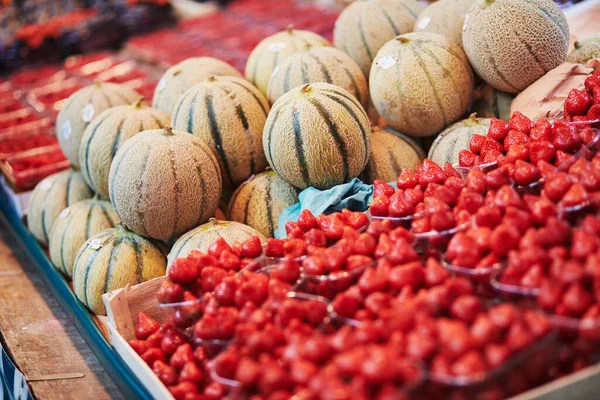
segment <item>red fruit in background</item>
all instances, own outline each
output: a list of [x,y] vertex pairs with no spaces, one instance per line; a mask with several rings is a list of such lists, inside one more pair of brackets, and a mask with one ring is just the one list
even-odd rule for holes
[[488,130],[488,134],[487,136],[498,141],[500,141],[504,139],[508,133],[510,128],[508,123],[503,120],[496,118],[492,118],[490,122],[490,126]]
[[208,292],[212,292],[214,289],[228,274],[224,269],[217,267],[205,267],[202,271],[200,276],[202,291],[206,293]]
[[413,189],[408,189],[404,191],[407,200],[415,207],[421,202],[422,202],[424,198],[424,194],[422,190],[419,188],[411,188]]
[[418,179],[411,169],[403,169],[398,178],[396,183],[398,189],[407,189],[416,187],[418,183]]
[[510,130],[508,134],[504,140],[504,145],[503,147],[505,152],[509,151],[511,146],[520,144],[524,144],[529,142],[529,137],[524,133],[520,131],[514,130]]
[[484,349],[485,358],[490,367],[494,368],[498,367],[504,363],[509,357],[511,353],[509,349],[505,345],[499,344],[491,343],[486,345]]
[[457,266],[468,268],[474,268],[480,260],[479,248],[475,240],[467,235],[463,232],[459,232],[452,237],[448,245],[446,256],[450,263]]
[[501,304],[493,307],[489,310],[488,314],[492,323],[499,328],[505,329],[512,325],[514,321],[516,321],[518,317],[518,312],[514,305],[510,304]]
[[432,357],[436,353],[437,346],[434,340],[430,337],[424,335],[416,331],[412,331],[407,334],[406,352],[408,356],[413,357],[417,359],[425,361]]
[[557,150],[560,150],[567,153],[573,153],[581,147],[582,141],[578,134],[576,129],[565,124],[566,123],[559,124],[560,121],[556,121],[554,128],[554,136],[553,144]]
[[424,270],[419,262],[412,262],[407,264],[398,266],[391,269],[389,273],[389,281],[393,288],[401,289],[405,286],[410,286],[414,288],[419,287],[425,278],[425,274]]
[[393,217],[404,217],[412,214],[414,210],[413,205],[406,197],[403,191],[399,190],[390,197],[389,209],[389,215]]
[[310,210],[306,209],[302,210],[299,216],[297,221],[300,228],[306,232],[310,230],[310,229],[317,228],[318,226],[318,222],[317,220]]
[[502,220],[502,213],[499,208],[491,206],[484,205],[479,208],[475,214],[475,222],[478,227],[485,227],[494,228],[499,225]]
[[485,157],[489,152],[492,152],[496,154],[502,154],[503,152],[503,147],[501,143],[489,137],[484,137],[483,143],[480,152],[481,156]]
[[387,254],[387,257],[390,262],[395,265],[404,264],[414,261],[418,259],[418,255],[412,246],[405,239],[401,239],[392,243],[390,250]]
[[592,98],[588,92],[584,90],[572,89],[569,93],[567,98],[564,104],[564,110],[572,116],[582,115],[586,115],[588,110],[592,104]]
[[446,231],[455,227],[456,225],[454,214],[450,211],[439,211],[433,213],[430,217],[430,225],[432,229],[441,232]]
[[552,174],[547,180],[544,186],[543,192],[552,202],[558,202],[565,195],[572,185],[571,177],[563,172],[557,172],[559,173]]
[[589,198],[588,192],[585,189],[582,184],[578,183],[574,183],[570,188],[565,194],[562,199],[562,204],[567,207],[579,205],[585,203]]
[[510,177],[508,169],[505,165],[501,167],[496,169],[489,172],[485,175],[485,180],[487,187],[491,190],[496,190],[505,185],[510,184]]
[[523,318],[529,329],[535,337],[542,337],[550,331],[552,327],[549,320],[540,312],[532,310],[527,310],[523,312]]
[[529,147],[530,159],[531,163],[536,164],[541,160],[551,163],[556,153],[556,150],[554,146],[551,142],[544,140],[536,141],[531,143]]
[[464,295],[457,298],[452,304],[450,308],[450,312],[453,317],[465,322],[469,323],[475,320],[475,319],[480,312],[483,311],[483,306],[480,300],[476,296],[470,295]]
[[503,224],[511,225],[517,228],[521,233],[525,233],[527,229],[531,226],[531,221],[530,216],[528,212],[512,206],[508,206],[505,211],[505,214],[503,220]]
[[[170,365],[178,370],[184,367],[185,364],[189,362],[194,361],[194,353],[189,343],[184,343],[178,347],[172,355],[169,361]],[[199,348],[202,349],[201,345]]]
[[364,227],[368,224],[369,220],[368,216],[365,213],[356,211],[351,211],[347,209],[343,209],[341,213],[341,218],[344,223],[349,226],[355,229],[359,229]]
[[157,348],[151,348],[145,352],[141,357],[149,366],[152,366],[156,361],[160,361],[164,362],[166,361],[164,353],[159,349]]
[[585,79],[585,88],[590,92],[592,92],[594,88],[600,87],[600,72],[597,71]]
[[158,360],[152,364],[152,369],[154,373],[160,380],[164,384],[168,386],[175,384],[177,381],[177,374],[174,368],[164,362],[164,361]]
[[541,265],[535,264],[530,267],[525,273],[521,279],[520,285],[525,288],[539,288],[543,280],[544,275],[544,271]]
[[539,295],[537,298],[537,303],[544,309],[548,311],[552,311],[560,304],[564,290],[562,285],[549,279],[544,279],[540,287]]
[[524,205],[519,195],[513,187],[506,185],[499,189],[496,193],[494,197],[494,204],[498,207],[503,208],[503,209],[509,206],[512,206],[520,208]]
[[300,227],[297,222],[293,221],[289,221],[285,223],[286,238],[300,238],[302,237],[304,232]]
[[440,319],[437,324],[438,338],[443,351],[453,356],[459,356],[467,352],[472,349],[474,344],[467,326],[463,322],[446,319]]
[[151,334],[146,340],[146,342],[150,348],[160,348],[161,346],[162,340],[164,339],[165,335],[163,332],[159,331],[158,332]]
[[159,303],[163,304],[168,303],[174,303],[181,302],[183,298],[183,294],[184,290],[182,286],[169,280],[165,280],[162,284],[158,291],[157,296]]
[[457,205],[458,208],[465,210],[472,214],[474,214],[479,208],[483,206],[484,200],[482,196],[478,193],[463,191],[459,197]]
[[419,218],[421,219],[414,220],[412,221],[411,226],[411,231],[416,234],[429,232],[431,230],[429,222],[430,221],[426,218]]
[[517,160],[515,164],[515,169],[513,177],[515,181],[518,185],[525,186],[530,184],[536,181],[540,178],[540,173],[536,166],[521,160]]
[[242,256],[249,258],[256,258],[262,254],[262,244],[259,237],[257,235],[253,235],[242,243]]
[[195,394],[199,392],[198,387],[194,384],[190,382],[181,382],[176,385],[167,387],[173,397],[177,400],[185,400],[190,393]]
[[218,237],[213,244],[209,247],[208,254],[218,259],[221,254],[224,250],[227,250],[232,251],[231,246],[226,242],[224,238],[220,237]]
[[160,324],[146,314],[140,312],[138,315],[138,320],[136,325],[135,332],[136,339],[141,340],[147,339],[150,335],[157,332],[160,328]]
[[570,315],[579,316],[583,315],[592,304],[593,299],[590,293],[584,289],[580,283],[576,282],[570,285],[567,289],[563,295],[562,302]]
[[515,111],[512,115],[508,122],[508,129],[513,130],[519,131],[527,135],[528,135],[531,129],[535,126],[533,122],[527,117],[518,111]]
[[226,394],[226,390],[222,383],[215,382],[210,382],[206,387],[203,392],[203,396],[204,396],[203,400],[216,400],[223,399]]
[[186,342],[187,338],[182,334],[174,330],[168,330],[165,335],[161,342],[161,350],[167,355],[174,353],[178,347]]
[[285,253],[284,248],[285,241],[281,239],[268,238],[265,250],[265,255],[268,257],[283,257]]
[[196,263],[186,258],[177,258],[173,263],[170,268],[168,272],[169,279],[177,284],[186,285],[194,283],[198,277],[199,272],[198,267]]
[[143,340],[134,340],[129,340],[129,344],[137,354],[141,355],[143,354],[150,348],[147,342]]
[[482,171],[477,169],[469,170],[466,181],[468,190],[474,192],[482,194],[486,192],[486,184],[485,175]]
[[389,211],[390,200],[387,196],[383,195],[378,195],[380,196],[375,196],[369,206],[370,213],[374,216],[387,216]]
[[482,346],[495,340],[499,336],[500,332],[496,326],[492,322],[488,315],[482,314],[477,316],[470,328],[470,333],[474,341],[477,346]]
[[532,141],[553,141],[552,124],[546,119],[541,117],[537,122],[534,128],[530,132],[530,137]]
[[513,226],[509,226],[502,224],[494,228],[490,237],[490,247],[491,251],[499,257],[506,255],[509,251],[517,248],[519,241],[520,236],[520,232]]
[[447,162],[444,166],[443,170],[447,177],[455,177],[460,178],[460,173],[454,168],[452,164],[448,163]]
[[424,280],[427,286],[431,287],[439,285],[446,281],[450,276],[448,271],[442,267],[438,261],[434,258],[431,257],[427,259],[424,271]]
[[304,239],[307,245],[307,246],[326,247],[327,243],[327,238],[325,234],[322,230],[318,229],[311,229],[304,234]]
[[503,156],[503,152],[497,149],[490,149],[486,151],[485,150],[485,155],[481,161],[476,160],[476,165],[486,164],[494,162],[499,162],[499,161]]
[[205,375],[203,371],[194,361],[189,361],[191,362],[186,363],[182,369],[179,376],[179,382],[189,382],[198,385],[202,384],[205,378]]
[[446,178],[446,176],[441,167],[436,163],[431,160],[426,158],[419,167],[417,175],[418,182],[424,189],[428,184],[432,182],[440,184],[442,185]]
[[232,270],[236,271],[239,270],[241,260],[233,251],[225,250],[220,253],[219,259],[219,265],[223,268],[227,270]]
[[485,141],[486,137],[482,135],[476,134],[474,134],[471,138],[469,145],[469,148],[471,152],[479,154],[480,153]]
[[383,195],[388,196],[388,197],[393,195],[395,191],[395,189],[390,185],[380,180],[375,180],[373,184],[374,188],[373,193],[374,196]]
[[587,118],[588,121],[596,121],[600,120],[600,88],[595,88],[594,91],[594,99],[598,99],[596,103],[597,104],[592,105],[588,111]]
[[515,321],[510,327],[507,334],[506,341],[507,345],[511,350],[516,351],[521,350],[528,346],[532,344],[535,339],[533,335],[526,324],[522,321]]
[[471,167],[475,165],[476,165],[476,161],[478,157],[477,155],[472,152],[468,150],[461,150],[459,153],[458,157],[459,165],[462,167]]

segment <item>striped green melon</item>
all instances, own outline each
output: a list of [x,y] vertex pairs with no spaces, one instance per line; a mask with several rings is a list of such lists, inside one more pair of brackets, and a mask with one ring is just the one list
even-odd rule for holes
[[491,119],[487,118],[477,118],[477,114],[473,113],[466,119],[458,122],[450,126],[442,132],[438,136],[429,149],[428,158],[442,166],[448,163],[455,164],[458,160],[458,155],[461,150],[468,150],[471,139],[474,134],[478,134],[486,137],[488,131]]
[[239,71],[229,64],[216,58],[208,57],[195,57],[184,60],[173,66],[166,71],[157,85],[153,96],[152,107],[171,115],[178,100],[187,90],[195,84],[204,81],[210,76],[231,76],[242,77]]
[[161,129],[170,123],[170,116],[162,112],[146,106],[142,104],[143,99],[139,98],[132,106],[119,106],[108,109],[99,114],[87,127],[82,138],[79,156],[81,173],[89,186],[103,197],[108,198],[108,177],[111,163],[119,147],[128,139],[142,131],[154,129]]
[[465,19],[462,38],[464,49],[473,68],[480,77],[496,89],[509,93],[518,93],[549,71],[566,61],[569,39],[569,28],[566,18],[558,6],[551,0],[478,0],[469,11]]
[[207,80],[195,85],[184,94],[176,105],[172,118],[174,129],[192,133],[209,146],[217,158],[222,174],[224,188],[234,188],[253,174],[263,172],[267,165],[262,146],[262,132],[269,110],[268,102],[260,92],[252,84],[241,78],[225,76],[221,77],[211,76]]
[[112,162],[109,177],[109,194],[115,210],[127,227],[135,232],[152,238],[164,240],[175,238],[192,228],[206,221],[213,216],[218,205],[222,187],[221,176],[217,161],[209,148],[199,139],[185,132],[174,131],[168,126],[161,130],[153,130],[145,131],[128,140],[121,146]]
[[470,7],[474,4],[476,0],[439,0],[427,6],[416,21],[414,27],[414,32],[428,32],[440,34],[446,38],[451,40],[458,46],[462,48],[462,29],[465,17]]
[[89,239],[100,231],[114,227],[120,220],[113,208],[110,202],[96,198],[80,201],[64,209],[57,218],[52,229],[49,241],[49,252],[53,265],[66,276],[70,278],[72,275],[74,262],[80,247]]
[[262,40],[251,53],[247,61],[245,71],[245,78],[252,83],[266,96],[269,79],[272,73],[278,65],[286,58],[295,52],[304,50],[308,46],[312,47],[323,46],[332,46],[324,37],[312,32],[303,30],[296,30],[289,26],[285,31],[280,32],[270,36]]
[[502,92],[493,88],[490,84],[484,84],[475,91],[473,101],[470,108],[470,111],[475,113],[482,118],[498,118],[507,121],[510,119],[511,114],[510,112],[511,104],[515,96],[513,94]]
[[73,290],[78,299],[96,315],[105,315],[106,311],[102,299],[103,294],[122,288],[128,285],[135,285],[164,275],[166,271],[166,259],[167,249],[163,243],[153,241],[127,230],[121,223],[114,228],[106,229],[93,236],[82,245],[77,254],[73,270]]
[[86,128],[92,120],[92,119],[103,111],[111,107],[130,104],[140,97],[137,92],[125,86],[112,83],[104,83],[96,82],[77,91],[70,96],[65,103],[58,114],[56,124],[56,133],[59,144],[63,152],[70,162],[73,167],[79,168],[79,150],[82,137]]
[[387,125],[410,136],[430,136],[438,133],[447,126],[461,118],[467,110],[474,90],[474,77],[466,57],[460,48],[450,41],[437,34],[425,32],[417,32],[399,36],[385,44],[378,52],[373,64],[370,75],[370,94],[375,107]]
[[334,46],[348,54],[359,66],[368,80],[372,62],[379,49],[388,41],[401,34],[411,32],[416,19],[424,8],[415,0],[371,0],[367,1],[356,1],[352,3],[342,11],[335,24],[333,35]]
[[371,133],[369,120],[365,111],[355,97],[345,90],[334,85],[326,83],[314,83],[295,88],[276,101],[266,122],[263,135],[263,143],[266,157],[273,171],[295,187],[302,189],[311,186],[320,189],[328,189],[336,185],[346,182],[360,174],[368,162],[371,149]]
[[61,212],[67,207],[78,202],[92,197],[93,193],[86,184],[80,173],[72,169],[51,175],[40,182],[39,182],[34,189],[30,198],[27,216],[28,225],[29,229],[36,239],[44,245],[48,245],[50,235],[54,222]]
[[307,83],[326,82],[342,87],[354,95],[365,108],[368,106],[368,90],[366,78],[356,63],[342,51],[332,47],[315,47],[291,55],[279,64],[271,76],[268,87],[268,99],[272,103],[293,88]]
[[590,59],[600,58],[600,34],[596,34],[589,37],[582,41],[578,41],[574,42],[574,48],[568,56],[568,61],[572,63],[579,63],[583,64],[587,63]]
[[412,169],[421,163],[425,157],[425,154],[419,145],[411,138],[388,127],[372,127],[371,153],[369,162],[360,176],[360,179],[365,183],[371,184],[376,180],[380,180],[384,182],[395,182],[404,168]]
[[187,257],[192,251],[196,250],[206,253],[208,249],[215,241],[218,237],[222,237],[227,243],[232,244],[235,242],[242,242],[255,235],[259,237],[263,243],[266,242],[266,238],[261,233],[246,225],[232,221],[223,221],[211,218],[209,222],[197,227],[181,236],[174,244],[168,256],[167,271],[175,259]]
[[278,225],[278,219],[281,213],[288,207],[298,202],[298,190],[280,177],[274,171],[267,171],[251,178],[238,187],[234,193],[228,208],[228,216],[229,220],[243,223],[255,229],[267,237],[273,237]]

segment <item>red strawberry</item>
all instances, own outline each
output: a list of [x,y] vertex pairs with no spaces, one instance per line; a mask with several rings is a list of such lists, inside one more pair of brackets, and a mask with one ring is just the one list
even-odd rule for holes
[[585,82],[585,86],[588,91],[592,92],[594,88],[599,87],[600,87],[600,71],[596,71],[595,73],[586,78]]
[[492,118],[490,123],[490,127],[489,127],[487,136],[498,141],[503,140],[509,132],[509,128],[508,123],[503,120],[495,118]]
[[488,153],[489,152],[502,153],[503,151],[503,147],[501,143],[491,138],[487,137],[485,137],[480,152],[481,156],[485,157]]
[[444,167],[444,173],[445,173],[447,177],[455,177],[460,178],[460,174],[459,173],[450,163],[446,163],[446,164]]
[[528,161],[530,156],[530,150],[528,144],[515,144],[510,146],[506,155],[507,162],[513,163],[519,160]]
[[[596,121],[600,120],[600,101],[596,104],[592,105],[590,109],[588,111],[587,117],[589,121]],[[600,99],[600,87],[596,89],[599,92],[598,96]]]
[[397,180],[397,185],[398,189],[405,189],[414,188],[418,183],[418,177],[414,174],[412,170],[408,169],[403,169]]
[[174,368],[164,362],[165,361],[157,360],[152,364],[152,369],[156,376],[160,379],[162,383],[168,386],[177,383],[177,374]]
[[407,198],[403,190],[399,190],[390,198],[389,209],[389,215],[393,217],[404,217],[412,214],[414,210],[413,204]]
[[515,130],[521,132],[528,136],[530,131],[534,126],[533,122],[527,117],[518,111],[516,111],[511,117],[508,123],[509,130]]
[[[593,104],[596,105],[600,104],[600,86],[595,86],[597,87],[593,87],[592,91],[593,97]],[[589,114],[589,111],[588,112]]]
[[459,165],[463,167],[470,167],[475,165],[476,154],[468,150],[461,150],[459,153],[458,157],[459,161]]
[[134,340],[129,340],[129,344],[137,354],[141,355],[143,354],[150,348],[147,342],[143,340]]
[[536,125],[530,132],[530,137],[533,141],[540,140],[545,140],[552,141],[553,139],[552,129],[552,125],[549,121],[542,117],[536,124]]
[[529,137],[524,133],[520,131],[516,130],[510,130],[508,134],[504,140],[504,149],[507,153],[508,152],[511,146],[517,144],[529,143]]
[[573,206],[579,205],[585,202],[589,199],[589,195],[581,183],[574,183],[571,187],[567,192],[562,199],[562,204],[568,207]]
[[446,176],[442,169],[438,164],[431,160],[426,158],[420,166],[419,172],[417,175],[418,181],[422,188],[425,188],[428,184],[432,182],[436,183],[441,184],[446,180]]
[[150,366],[152,366],[156,361],[160,361],[164,362],[166,361],[164,353],[158,348],[151,348],[148,350],[141,356],[144,361]]
[[569,93],[564,105],[564,110],[572,116],[582,115],[586,115],[588,110],[592,104],[592,99],[589,93],[584,90],[572,89]]
[[171,366],[179,370],[187,363],[194,360],[194,354],[192,349],[189,343],[184,343],[178,347],[172,355],[169,362]]
[[169,279],[173,282],[183,285],[191,284],[195,282],[198,277],[199,273],[197,263],[193,261],[186,258],[180,258],[175,260],[168,272]]
[[555,137],[553,143],[556,149],[569,153],[573,153],[579,149],[582,143],[581,139],[578,135],[576,130],[569,126],[563,123],[559,124],[560,120],[555,123],[554,131]]
[[528,185],[536,181],[540,178],[540,173],[536,166],[521,160],[517,160],[515,164],[514,181],[519,185],[523,186]]
[[529,149],[530,159],[531,163],[536,164],[541,160],[551,163],[553,161],[556,151],[555,147],[551,142],[544,140],[535,141],[530,144]]
[[383,195],[379,195],[374,197],[369,207],[371,214],[375,216],[387,216],[389,211],[390,200],[387,196]]
[[140,312],[138,315],[138,321],[135,330],[135,335],[138,340],[143,340],[148,338],[151,334],[155,333],[159,330],[160,324],[146,314]]
[[391,196],[394,194],[395,190],[392,186],[380,180],[375,180],[373,184],[374,188],[373,195],[376,196],[380,195]]
[[473,153],[479,154],[481,151],[483,146],[486,139],[486,137],[482,135],[476,134],[474,134],[471,139],[470,141],[469,148]]

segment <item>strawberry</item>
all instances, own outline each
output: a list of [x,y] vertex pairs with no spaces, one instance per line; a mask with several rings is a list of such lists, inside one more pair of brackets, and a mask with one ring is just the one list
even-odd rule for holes
[[492,118],[490,124],[488,131],[488,135],[487,136],[498,141],[503,140],[509,132],[509,128],[508,123],[503,120],[495,118]]
[[530,132],[530,137],[532,141],[541,140],[549,140],[549,141],[553,140],[552,128],[552,124],[545,118],[541,118],[536,124],[534,128]]
[[152,369],[155,375],[160,379],[163,384],[168,385],[174,385],[177,381],[177,374],[174,368],[164,362],[165,361],[157,360],[152,364]]
[[491,138],[487,137],[485,137],[480,151],[481,156],[485,158],[486,154],[491,151],[495,152],[496,153],[502,153],[503,151],[503,147],[501,143]]
[[398,190],[394,195],[390,197],[389,210],[389,215],[393,217],[404,217],[412,214],[414,210],[413,204],[411,203],[402,190]]
[[369,223],[368,217],[365,213],[356,211],[351,211],[347,209],[343,209],[341,213],[341,218],[344,223],[348,226],[355,229],[360,229]]
[[193,261],[186,258],[177,258],[173,263],[170,268],[168,272],[169,279],[173,282],[182,285],[186,285],[194,283],[198,277],[199,273],[197,264]]
[[143,354],[150,348],[147,342],[143,340],[134,340],[129,340],[129,344],[138,355],[142,355]]
[[486,137],[482,135],[476,134],[474,134],[471,138],[469,146],[470,151],[474,153],[479,154],[481,151],[483,146],[486,139]]
[[503,186],[503,185],[510,184],[510,180],[509,171],[507,167],[503,166],[487,173],[485,177],[486,184],[489,190],[496,190]]
[[418,181],[422,188],[425,188],[429,183],[433,182],[441,184],[446,180],[446,176],[442,168],[438,164],[431,160],[426,158],[422,163],[417,174]]
[[390,185],[380,180],[375,180],[373,184],[374,188],[373,193],[374,196],[383,195],[388,196],[388,197],[393,195],[395,191],[395,189]]
[[569,93],[564,105],[564,110],[572,116],[582,115],[586,115],[588,110],[592,104],[592,99],[589,93],[584,90],[572,89]]
[[574,183],[570,188],[565,194],[562,199],[562,204],[568,207],[573,206],[579,205],[587,201],[589,198],[588,192],[585,189],[582,184],[578,183]]
[[501,151],[497,149],[490,149],[485,152],[485,156],[480,160],[475,159],[476,165],[486,164],[494,162],[497,162],[499,158],[503,155]]
[[532,164],[537,164],[541,160],[551,163],[553,161],[556,151],[554,145],[550,142],[546,140],[539,140],[531,143],[529,147],[529,154],[530,160]]
[[530,131],[534,126],[533,122],[527,117],[518,111],[515,111],[512,115],[508,123],[508,128],[511,130],[515,130],[520,132],[528,136]]
[[517,160],[515,164],[514,181],[519,185],[523,186],[528,185],[536,181],[540,178],[540,173],[536,166],[521,160]]
[[475,165],[475,160],[477,156],[477,155],[468,150],[461,150],[458,155],[459,165],[462,167],[470,167],[474,165]]
[[443,169],[447,177],[455,177],[460,178],[460,176],[459,172],[455,169],[451,163],[446,163]]
[[[172,355],[169,362],[171,366],[179,370],[187,363],[194,360],[194,354],[192,349],[189,343],[184,343],[178,347]],[[198,348],[202,348],[200,345]]]
[[588,91],[592,92],[594,88],[599,87],[600,87],[600,71],[596,71],[595,73],[586,78],[585,82],[585,86]]
[[[587,117],[589,121],[596,121],[600,120],[600,101],[599,103],[592,105],[588,111]],[[598,87],[597,90],[599,93],[599,98],[600,96],[600,87]]]
[[406,199],[415,207],[420,203],[422,202],[424,198],[424,194],[422,190],[416,187],[411,189],[406,189],[404,193],[405,193]]
[[152,366],[156,361],[160,361],[165,362],[166,360],[164,353],[158,348],[151,348],[141,355],[142,359],[149,365]]
[[518,160],[528,161],[530,157],[530,149],[528,144],[515,144],[510,146],[506,155],[507,162],[514,163]]
[[179,382],[190,382],[194,384],[199,385],[204,381],[205,375],[201,368],[193,361],[190,361],[185,364],[180,373]]
[[265,255],[268,257],[283,257],[284,255],[284,241],[280,239],[276,239],[270,238],[267,240],[267,244],[265,248]]
[[[262,252],[262,245],[260,239],[257,235],[253,235],[242,243],[242,256],[248,258],[254,258],[260,256]],[[302,214],[301,212],[299,219],[299,222]]]
[[373,216],[387,216],[390,203],[390,199],[384,195],[378,195],[380,196],[375,196],[370,204],[369,208],[370,212]]
[[224,250],[228,250],[230,251],[232,250],[230,246],[225,240],[223,237],[218,237],[213,244],[209,247],[208,252],[208,254],[218,259],[218,258]]
[[[592,88],[593,100],[593,104],[596,105],[600,104],[600,85]],[[589,115],[589,110],[588,113]]]
[[416,187],[418,183],[418,179],[411,169],[404,169],[399,176],[396,183],[398,189],[407,189]]
[[504,151],[508,152],[511,146],[517,144],[521,144],[530,142],[529,141],[529,137],[524,133],[520,131],[516,130],[510,130],[507,136],[505,137],[504,142]]
[[[199,391],[198,387],[194,384],[187,381],[185,381],[173,386],[169,386],[168,389],[173,397],[177,400],[186,400],[186,399],[190,393],[197,394]],[[215,397],[210,397],[208,398],[215,398]],[[222,397],[216,397],[217,399]]]
[[300,227],[296,221],[289,221],[285,223],[286,238],[300,238],[303,236],[304,232]]
[[152,334],[157,332],[160,328],[160,324],[146,314],[140,312],[138,315],[138,319],[137,324],[135,330],[135,335],[138,340],[143,340],[148,338]]
[[555,137],[553,143],[556,149],[569,153],[573,153],[579,149],[582,143],[581,139],[578,135],[576,129],[573,129],[569,126],[565,126],[564,123],[559,125],[559,120],[555,124],[554,131]]

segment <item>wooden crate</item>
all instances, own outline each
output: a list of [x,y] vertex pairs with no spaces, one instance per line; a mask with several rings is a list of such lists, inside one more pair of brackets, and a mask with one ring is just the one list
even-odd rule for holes
[[168,319],[167,313],[159,305],[156,294],[160,286],[166,277],[163,276],[134,286],[129,286],[103,295],[103,300],[106,308],[108,320],[106,324],[111,342],[114,348],[144,385],[156,400],[173,399],[169,391],[137,353],[129,346],[128,341],[135,338],[135,325],[138,313],[143,312],[162,324]]

